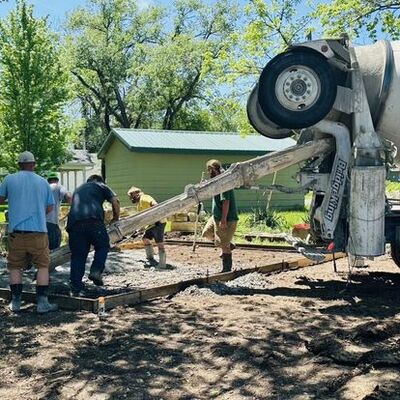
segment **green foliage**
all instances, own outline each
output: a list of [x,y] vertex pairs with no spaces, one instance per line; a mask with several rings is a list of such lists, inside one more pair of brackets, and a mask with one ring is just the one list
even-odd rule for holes
[[267,2],[263,0],[250,0],[244,8],[244,14],[243,33],[240,37],[239,41],[238,52],[233,54],[231,58],[231,67],[232,73],[228,78],[234,81],[243,78],[243,76],[257,76],[268,60],[295,42],[304,41],[306,36],[313,30],[313,18],[309,15],[305,15],[299,16],[297,11],[300,7],[304,7],[306,2],[301,0],[271,0]]
[[398,182],[394,182],[386,181],[386,193],[390,195],[398,195],[400,192],[400,183]]
[[307,210],[303,209],[298,209],[300,210],[290,210],[280,211],[279,214],[283,219],[285,222],[286,228],[289,232],[295,224],[297,224],[308,223],[309,219],[309,213]]
[[2,150],[0,156],[0,166],[12,171],[16,169],[17,154],[27,149],[34,153],[38,161],[38,170],[47,170],[59,165],[64,161],[67,155],[66,148],[69,133],[65,126],[65,119],[63,110],[69,96],[68,85],[68,76],[60,61],[60,52],[56,45],[57,37],[49,31],[46,19],[34,19],[33,14],[33,7],[26,5],[25,1],[18,1],[16,8],[7,19],[0,22],[0,63],[2,72],[0,76],[0,142]]
[[[305,223],[305,221],[308,217],[308,212],[305,210],[278,210],[274,209],[269,212],[273,215],[267,215],[266,209],[258,211],[257,214],[263,216],[258,222],[255,222],[255,211],[251,212],[240,213],[237,229],[235,235],[239,237],[252,232],[268,232],[272,233],[291,232],[293,225],[298,224]],[[269,226],[264,222],[267,220],[269,224],[272,220],[272,224],[276,227],[273,228]]]
[[207,112],[218,107],[220,101],[213,98],[216,77],[223,69],[224,61],[233,43],[231,36],[235,29],[236,9],[228,0],[217,0],[211,6],[200,0],[178,0],[168,9],[156,5],[139,9],[134,0],[90,0],[87,7],[76,10],[69,19],[68,51],[72,58],[71,68],[76,80],[76,89],[82,105],[82,115],[86,121],[85,138],[95,146],[109,132],[112,126],[141,128],[192,129],[217,125],[214,120],[208,118]]
[[393,39],[400,39],[400,19],[399,17],[400,5],[398,1],[388,0],[383,1],[373,0],[334,0],[328,3],[323,3],[318,6],[314,16],[319,18],[328,36],[337,36],[345,32],[349,34],[353,37],[357,37],[364,32],[373,40],[377,39],[378,34],[382,33],[387,34]]
[[284,220],[276,211],[260,207],[253,210],[253,225],[258,225],[263,224],[268,227],[273,229],[282,228],[284,227]]
[[253,128],[249,125],[246,111],[244,106],[251,89],[259,77],[261,71],[270,59],[293,43],[303,41],[314,29],[313,17],[308,14],[299,15],[298,10],[307,6],[307,0],[272,0],[268,1],[262,0],[249,0],[244,6],[242,14],[242,27],[231,36],[235,38],[235,46],[227,57],[229,66],[220,79],[231,88],[231,97],[241,106],[241,110],[236,115],[236,121],[237,130],[243,135],[255,133]]

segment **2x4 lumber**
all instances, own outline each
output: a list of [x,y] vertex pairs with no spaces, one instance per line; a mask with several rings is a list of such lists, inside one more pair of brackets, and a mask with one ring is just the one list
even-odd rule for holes
[[[292,252],[299,253],[293,246],[289,245],[284,245],[280,246],[276,245],[262,245],[247,243],[240,243],[236,245],[236,249],[249,249],[262,251],[283,252]],[[193,246],[193,241],[181,240],[168,239],[163,242],[167,245],[174,245]],[[215,247],[215,243],[208,241],[203,241],[199,242],[196,242],[196,247]],[[121,249],[127,249],[130,247],[122,247],[121,245]]]
[[[85,298],[71,297],[65,295],[61,295],[51,294],[48,299],[53,303],[57,303],[60,309],[78,311],[83,310],[81,311],[97,312],[98,299]],[[36,293],[32,292],[24,291],[22,294],[22,300],[31,303],[36,303],[37,298]],[[7,300],[11,300],[11,293],[9,289],[0,288],[0,298]]]

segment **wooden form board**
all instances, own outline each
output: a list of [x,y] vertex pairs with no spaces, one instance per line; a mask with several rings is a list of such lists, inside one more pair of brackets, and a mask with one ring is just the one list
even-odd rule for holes
[[[296,260],[289,262],[284,261],[259,267],[247,268],[224,273],[219,273],[199,278],[182,281],[176,283],[114,295],[105,296],[105,305],[107,310],[124,305],[133,305],[145,302],[159,298],[173,295],[193,285],[201,285],[229,281],[244,275],[255,272],[264,273],[276,272],[306,267],[319,264],[303,257]],[[51,295],[50,300],[58,304],[61,309],[80,311],[81,310],[97,313],[98,309],[98,299],[71,297],[63,295]],[[36,294],[31,292],[23,292],[23,300],[34,303],[36,302]],[[9,300],[10,298],[10,290],[6,289],[0,289],[0,297]],[[333,258],[332,254],[327,254],[323,263],[331,261]],[[338,259],[347,256],[343,253],[337,253],[334,258]]]
[[[49,298],[50,302],[58,304],[60,309],[78,311],[82,311],[97,312],[98,303],[98,299],[84,298],[72,297],[64,295],[50,295]],[[32,303],[36,303],[36,293],[32,292],[28,292],[24,291],[22,295],[22,300]],[[11,300],[11,294],[10,289],[0,288],[0,298],[7,300]]]
[[[191,279],[172,284],[146,289],[140,290],[130,293],[119,294],[106,297],[106,308],[112,308],[122,305],[133,305],[152,300],[161,297],[170,296],[179,292],[192,285],[199,285],[230,281],[244,275],[255,272],[266,273],[281,271],[306,267],[319,264],[303,257],[290,262],[283,261],[279,263],[270,264],[265,266],[249,268],[223,273],[214,274],[206,277]],[[334,257],[328,253],[323,262],[330,262]],[[337,259],[347,256],[343,253],[339,253],[334,256]]]
[[[272,245],[244,243],[236,243],[236,249],[250,249],[264,251],[273,251],[286,252],[290,252],[299,253],[293,246],[287,245]],[[168,239],[163,242],[167,245],[174,245],[193,246],[193,241],[172,239]],[[196,242],[196,247],[215,247],[214,243],[210,241],[205,241],[201,240],[201,241]]]

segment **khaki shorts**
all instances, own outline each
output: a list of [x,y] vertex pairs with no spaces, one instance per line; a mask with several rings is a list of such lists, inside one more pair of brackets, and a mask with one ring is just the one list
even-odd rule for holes
[[7,260],[9,269],[22,269],[28,266],[30,260],[38,268],[49,268],[50,260],[48,236],[47,233],[41,233],[10,233],[8,239],[9,248],[8,249],[8,256]]
[[202,235],[204,237],[215,242],[216,245],[220,247],[229,247],[235,233],[237,225],[237,221],[228,221],[226,230],[219,227],[219,221],[215,221],[212,216],[207,222],[203,230]]

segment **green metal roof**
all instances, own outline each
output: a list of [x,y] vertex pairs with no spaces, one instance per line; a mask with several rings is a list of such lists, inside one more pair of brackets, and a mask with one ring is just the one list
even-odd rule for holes
[[287,148],[296,144],[294,140],[290,138],[276,140],[267,138],[260,135],[248,135],[244,137],[236,133],[204,132],[161,130],[127,129],[113,129],[105,141],[99,152],[98,157],[103,159],[115,137],[119,139],[130,151],[147,152],[172,153],[206,153],[219,154],[223,153],[246,154],[262,154]]

